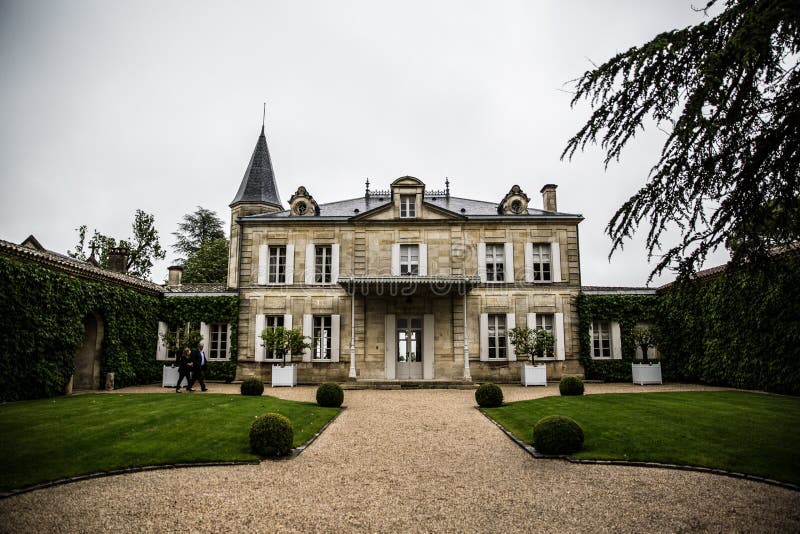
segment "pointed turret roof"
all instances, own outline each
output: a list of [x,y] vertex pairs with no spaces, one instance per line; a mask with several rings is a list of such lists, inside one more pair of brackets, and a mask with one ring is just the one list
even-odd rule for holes
[[249,164],[245,172],[239,189],[230,206],[243,202],[254,203],[263,203],[283,208],[280,199],[268,148],[265,135],[264,125],[262,123],[262,129],[254,150]]

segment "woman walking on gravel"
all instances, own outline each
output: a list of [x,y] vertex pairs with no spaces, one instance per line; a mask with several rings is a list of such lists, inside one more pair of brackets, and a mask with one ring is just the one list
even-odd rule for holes
[[[182,352],[178,355],[176,359],[178,366],[179,373],[176,385],[176,393],[180,393],[181,384],[184,378],[187,380],[187,384],[189,383],[190,372],[193,364],[192,365],[191,350],[187,347],[185,347]],[[191,388],[187,385],[185,389],[189,390]]]

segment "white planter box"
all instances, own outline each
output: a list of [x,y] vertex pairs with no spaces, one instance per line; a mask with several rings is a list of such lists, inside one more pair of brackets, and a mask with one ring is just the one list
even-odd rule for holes
[[[179,375],[179,371],[178,367],[174,366],[164,366],[162,376],[162,387],[177,387],[176,385]],[[184,378],[181,386],[188,386],[188,379]]]
[[662,384],[662,376],[660,363],[654,364],[632,364],[632,369],[633,383],[642,385],[649,384]]
[[542,364],[538,365],[533,365],[525,364],[520,368],[521,376],[521,382],[523,386],[536,385],[547,386],[546,365]]
[[292,387],[297,385],[297,369],[295,365],[287,365],[283,367],[279,365],[272,365],[272,387],[283,386],[287,386]]

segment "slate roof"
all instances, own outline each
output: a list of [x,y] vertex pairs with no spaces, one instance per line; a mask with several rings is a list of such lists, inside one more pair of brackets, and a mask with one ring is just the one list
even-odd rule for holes
[[162,294],[164,290],[161,286],[139,278],[94,266],[89,263],[45,249],[40,250],[6,241],[0,239],[0,256],[5,256],[23,262],[36,264],[72,275],[87,279],[98,280],[134,289],[152,294]]
[[237,291],[230,291],[227,287],[227,283],[196,283],[182,284],[176,287],[167,285],[163,287],[167,297],[176,296],[186,296],[209,295],[213,294],[220,295],[237,295]]
[[637,295],[652,295],[656,294],[657,288],[641,287],[606,286],[581,286],[581,292],[592,295],[618,295],[622,294]]
[[279,194],[264,131],[263,124],[262,129],[253,152],[250,162],[245,172],[239,189],[230,206],[242,202],[256,202],[270,204],[282,208]]
[[[287,210],[274,213],[254,215],[241,218],[246,221],[261,221],[279,218],[290,218],[299,222],[314,222],[314,220],[345,220],[390,204],[392,198],[388,195],[379,196],[362,197],[323,204],[319,204],[319,215],[314,217],[291,217],[291,212]],[[462,198],[451,196],[430,196],[426,194],[424,200],[427,205],[437,207],[453,213],[454,215],[471,219],[489,219],[506,218],[517,219],[524,218],[524,215],[499,215],[497,203]],[[571,218],[583,218],[578,214],[571,214],[559,212],[550,212],[538,209],[528,208],[528,215],[538,217]]]

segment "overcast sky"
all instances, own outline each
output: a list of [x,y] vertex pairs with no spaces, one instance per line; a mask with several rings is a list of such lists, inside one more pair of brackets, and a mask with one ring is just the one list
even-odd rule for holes
[[[230,208],[261,128],[262,102],[267,101],[267,139],[283,201],[302,184],[321,203],[362,196],[366,177],[374,188],[385,188],[398,176],[414,175],[436,190],[450,177],[452,195],[497,202],[517,183],[540,208],[542,184],[558,184],[558,210],[585,215],[579,229],[584,285],[644,285],[651,268],[640,238],[609,260],[610,241],[603,231],[613,212],[644,183],[665,135],[655,130],[640,136],[618,163],[604,171],[600,149],[592,149],[568,162],[559,160],[563,147],[589,114],[586,106],[570,109],[569,81],[599,63],[664,31],[697,23],[705,17],[684,0],[526,1],[283,2],[115,1],[0,1],[0,239],[19,243],[33,233],[46,248],[64,253],[78,242],[76,228],[82,224],[118,238],[127,238],[136,208],[152,213],[168,257],[153,268],[152,280],[162,282],[175,255],[171,249],[179,220],[199,205],[217,212],[229,228]],[[725,261],[721,252],[706,263],[707,268]],[[672,280],[669,274],[653,284]]]

